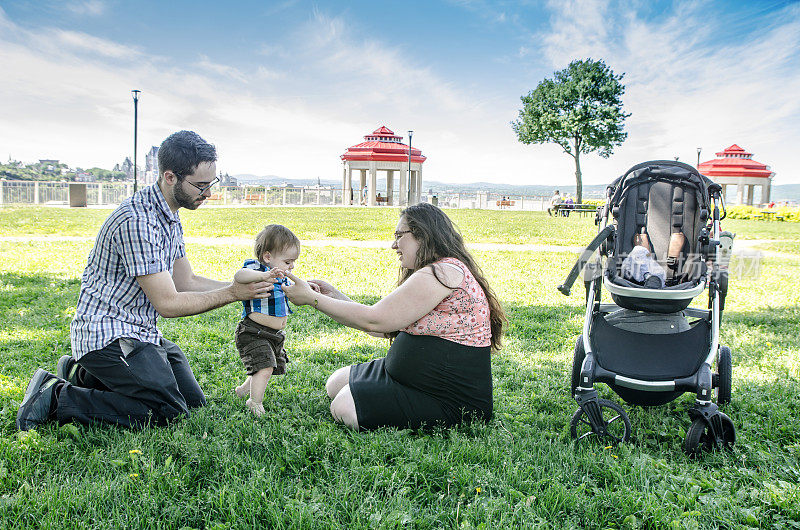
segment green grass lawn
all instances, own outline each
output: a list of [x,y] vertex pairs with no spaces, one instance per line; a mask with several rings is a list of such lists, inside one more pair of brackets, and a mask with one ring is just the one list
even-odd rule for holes
[[[305,208],[262,207],[258,208],[202,208],[196,211],[180,211],[185,235],[191,237],[252,237],[267,224],[276,223],[287,224],[303,240],[334,239],[365,240],[388,240],[397,223],[399,209],[390,207],[380,208],[349,208],[335,207]],[[470,210],[447,210],[467,241],[491,243],[580,245],[589,241],[596,232],[592,217],[572,216],[568,218],[549,218],[545,212],[525,212]],[[0,209],[0,234],[53,235],[94,237],[110,210],[106,209],[71,209],[13,207]]]
[[[800,262],[795,255],[764,258],[759,267],[731,265],[744,276],[732,278],[721,338],[734,354],[733,400],[723,408],[737,426],[737,441],[733,452],[715,452],[693,461],[681,449],[694,396],[686,395],[662,408],[627,407],[633,426],[633,441],[616,447],[571,441],[567,423],[576,407],[568,391],[573,339],[583,322],[582,288],[567,299],[556,291],[576,256],[569,253],[475,252],[510,319],[504,349],[493,357],[495,415],[491,423],[435,432],[392,430],[356,434],[332,423],[323,386],[328,375],[339,366],[383,356],[388,342],[342,327],[314,310],[299,307],[289,321],[287,346],[291,359],[287,375],[274,377],[267,388],[266,417],[254,420],[231,391],[244,375],[231,337],[241,309],[233,305],[194,317],[161,321],[161,330],[185,350],[210,404],[168,428],[127,431],[103,427],[49,425],[36,432],[16,433],[14,418],[26,385],[36,366],[54,370],[56,359],[69,351],[68,330],[90,241],[59,241],[58,235],[93,236],[109,210],[0,209],[2,234],[53,234],[48,241],[0,243],[0,527],[265,528],[528,528],[532,527],[619,528],[800,527],[800,346]],[[396,223],[396,209],[255,208],[202,210],[182,214],[189,235],[251,237],[264,223],[281,221],[305,239],[386,239]],[[396,254],[387,249],[317,247],[303,249],[296,271],[300,276],[328,278],[359,301],[372,302],[391,291],[397,272]],[[551,219],[537,213],[449,211],[470,242],[586,244],[595,230],[589,219]],[[230,278],[250,251],[247,246],[187,245],[195,271],[222,279]],[[764,233],[761,221],[737,221],[737,239]],[[775,233],[775,238],[800,240],[794,232]],[[600,384],[602,397],[622,401]]]

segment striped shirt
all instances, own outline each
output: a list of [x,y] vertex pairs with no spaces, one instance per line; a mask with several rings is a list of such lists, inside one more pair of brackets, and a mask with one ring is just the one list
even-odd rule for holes
[[136,277],[166,271],[172,273],[174,261],[185,256],[182,226],[177,211],[173,214],[157,183],[143,189],[124,201],[106,220],[100,230],[81,279],[81,287],[75,316],[70,327],[72,350],[76,360],[89,352],[101,349],[117,339],[125,337],[156,344],[160,344],[161,334],[156,325],[158,314],[136,281]]
[[[287,316],[292,313],[290,306],[281,285],[290,285],[291,282],[286,278],[283,278],[274,282],[274,287],[271,296],[266,299],[256,299],[243,301],[243,309],[242,318],[253,312],[265,314],[272,316],[282,317]],[[261,272],[266,272],[272,268],[267,265],[265,265],[254,259],[247,259],[241,267]]]

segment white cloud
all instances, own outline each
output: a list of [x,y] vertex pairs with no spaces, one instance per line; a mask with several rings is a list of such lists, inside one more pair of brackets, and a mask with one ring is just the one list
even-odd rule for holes
[[63,8],[78,15],[87,16],[99,16],[105,13],[106,9],[106,3],[100,0],[86,0],[82,1],[74,1],[65,3]]
[[205,55],[201,55],[200,60],[195,63],[195,66],[206,71],[226,78],[233,79],[242,83],[247,83],[248,79],[246,75],[236,68],[229,65],[226,65],[213,62]]
[[135,59],[141,55],[139,51],[128,46],[118,44],[112,41],[92,36],[84,33],[71,31],[56,30],[52,32],[55,38],[52,44],[56,45],[63,51],[65,48],[74,50],[76,52],[92,54],[114,59],[125,59],[130,60]]

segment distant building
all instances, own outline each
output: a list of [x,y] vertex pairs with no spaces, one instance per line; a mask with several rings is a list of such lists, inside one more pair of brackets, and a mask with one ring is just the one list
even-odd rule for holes
[[156,182],[159,176],[158,159],[157,155],[159,147],[157,146],[152,146],[145,156],[145,166],[143,186],[150,185]]
[[221,186],[232,187],[239,187],[238,180],[226,173],[225,174],[219,173],[220,183]]
[[42,171],[48,173],[54,173],[59,172],[60,174],[59,167],[59,160],[55,159],[39,159],[39,163],[42,167]]
[[[722,186],[722,197],[726,196],[728,186],[737,186],[736,204],[757,205],[767,205],[771,199],[771,184],[775,174],[767,165],[756,161],[752,159],[753,154],[735,144],[715,154],[718,158],[698,164],[698,171]],[[761,186],[761,198],[760,203],[754,200],[754,190],[756,186]]]
[[133,181],[133,164],[130,158],[126,157],[124,161],[121,165],[118,170],[124,172],[126,176],[126,181]]
[[[382,126],[364,137],[365,141],[350,147],[340,157],[343,163],[343,204],[359,204],[358,196],[367,188],[366,196],[360,200],[369,206],[376,206],[377,171],[386,172],[387,205],[415,204],[421,202],[422,180],[422,166],[426,159],[418,147],[411,147],[403,143],[403,137],[397,136],[386,127]],[[353,194],[353,171],[360,171],[358,186]],[[399,196],[394,197],[394,180],[396,176],[399,180]]]
[[79,171],[75,173],[75,179],[74,177],[75,182],[93,182],[96,180],[94,175],[86,172]]

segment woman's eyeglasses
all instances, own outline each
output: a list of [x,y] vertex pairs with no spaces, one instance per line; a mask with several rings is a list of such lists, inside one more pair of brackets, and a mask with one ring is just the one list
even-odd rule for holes
[[404,234],[411,233],[411,230],[404,230],[402,231],[395,231],[394,234],[394,239],[396,243]]

